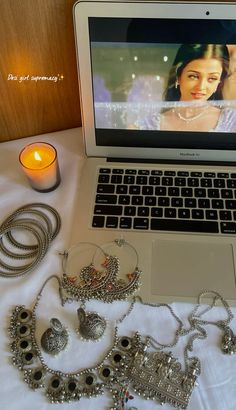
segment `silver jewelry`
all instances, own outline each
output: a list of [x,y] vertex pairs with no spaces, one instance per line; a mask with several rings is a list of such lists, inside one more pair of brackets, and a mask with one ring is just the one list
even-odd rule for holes
[[52,318],[50,321],[50,328],[47,329],[43,334],[41,338],[41,345],[44,351],[49,354],[53,355],[57,355],[60,352],[66,347],[68,343],[69,337],[67,330],[65,328],[57,318]]
[[180,120],[187,122],[190,122],[198,119],[202,117],[206,112],[207,106],[205,106],[205,107],[201,112],[194,116],[188,117],[184,117],[180,112],[175,109],[172,110],[177,116]]
[[[234,316],[227,302],[218,292],[210,290],[205,290],[199,294],[198,299],[198,303],[188,319],[192,327],[193,328],[197,326],[202,328],[203,325],[212,325],[216,326],[221,329],[223,333],[221,345],[221,350],[226,354],[232,354],[236,353],[236,338],[233,332],[229,326],[229,324],[234,317]],[[223,307],[225,308],[227,315],[226,319],[213,322],[213,321],[206,320],[202,319],[202,316],[209,311],[215,306],[217,301],[220,301]],[[200,307],[202,302],[203,297],[212,297],[212,303],[205,308],[202,312],[198,313]]]
[[[140,288],[140,277],[142,272],[138,267],[138,255],[136,249],[130,244],[123,239],[117,239],[112,243],[120,247],[127,246],[131,248],[135,254],[136,260],[135,270],[127,274],[127,281],[123,280],[118,277],[120,267],[118,258],[107,254],[102,247],[92,243],[82,242],[66,251],[60,254],[63,256],[62,262],[63,272],[62,283],[62,287],[64,291],[64,301],[70,300],[85,301],[91,299],[96,299],[110,303],[116,300],[123,300],[132,295]],[[105,259],[103,263],[101,264],[102,268],[101,270],[95,268],[93,260],[90,265],[89,265],[81,269],[81,271],[75,275],[72,275],[67,272],[67,265],[70,255],[71,250],[76,248],[82,245],[90,245],[94,246],[104,255]]]
[[85,310],[81,307],[77,310],[79,321],[79,326],[78,331],[81,335],[84,340],[91,340],[96,341],[102,337],[106,328],[106,320],[95,312],[85,312]]
[[[41,203],[30,203],[19,208],[6,218],[0,227],[0,252],[4,258],[0,258],[0,267],[4,268],[0,272],[0,276],[5,277],[17,277],[30,272],[41,262],[47,252],[51,242],[57,235],[61,226],[61,218],[57,211],[49,205]],[[14,238],[13,233],[16,230],[22,230],[30,233],[36,240],[37,244],[23,244],[19,242]],[[8,259],[23,261],[29,258],[29,262],[25,264],[19,263],[18,265],[8,263]],[[18,251],[12,251],[12,248],[16,248]],[[22,217],[25,213],[27,217]],[[11,245],[11,249],[9,249],[9,244]]]

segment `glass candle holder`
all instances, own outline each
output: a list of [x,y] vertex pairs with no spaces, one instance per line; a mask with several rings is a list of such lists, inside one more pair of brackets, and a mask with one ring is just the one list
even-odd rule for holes
[[19,156],[19,160],[32,188],[37,191],[42,192],[49,192],[57,188],[61,181],[56,149],[50,144],[43,142],[37,142],[28,145],[22,149]]

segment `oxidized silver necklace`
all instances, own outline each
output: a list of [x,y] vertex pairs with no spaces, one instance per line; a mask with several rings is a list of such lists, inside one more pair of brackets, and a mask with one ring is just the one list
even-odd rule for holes
[[[24,373],[24,381],[34,390],[44,388],[46,395],[50,402],[55,403],[78,401],[82,397],[90,398],[102,394],[106,391],[112,393],[113,404],[110,410],[124,410],[127,399],[132,397],[129,393],[130,389],[147,399],[153,399],[160,403],[167,403],[175,407],[185,409],[187,407],[200,370],[199,358],[186,356],[185,370],[181,370],[181,365],[171,354],[162,350],[176,345],[180,336],[188,334],[192,330],[199,330],[198,325],[194,326],[192,321],[190,330],[183,329],[183,323],[168,304],[153,304],[143,303],[139,298],[134,298],[128,310],[116,323],[112,345],[103,358],[95,366],[78,370],[73,372],[67,372],[51,369],[45,362],[36,338],[36,328],[37,324],[36,311],[44,289],[49,280],[56,279],[59,285],[59,293],[62,303],[61,284],[59,277],[53,275],[46,280],[38,294],[32,310],[27,309],[23,306],[16,306],[12,313],[9,331],[12,339],[11,348],[13,356],[12,362]],[[132,311],[137,299],[143,304],[154,308],[166,307],[177,322],[179,328],[175,331],[173,343],[162,344],[151,336],[142,337],[138,332],[131,336],[118,337],[118,326]],[[51,335],[58,339],[56,345],[63,346],[67,344],[67,338],[59,322],[54,320],[52,324]],[[193,335],[186,347],[186,352],[191,352],[193,341],[198,338],[207,337],[201,330]]]

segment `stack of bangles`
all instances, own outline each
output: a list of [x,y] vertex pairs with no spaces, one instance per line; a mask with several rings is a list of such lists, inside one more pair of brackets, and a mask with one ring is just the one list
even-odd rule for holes
[[[1,254],[0,261],[0,276],[5,277],[17,277],[28,273],[38,265],[44,257],[47,252],[51,242],[57,235],[59,233],[61,225],[61,218],[57,211],[49,205],[42,203],[30,203],[19,208],[6,218],[0,226],[0,250]],[[34,243],[28,244],[18,241],[13,235],[13,231],[24,231],[34,237]],[[7,259],[21,261],[18,266],[9,263]],[[26,260],[30,260],[27,264],[21,262]]]

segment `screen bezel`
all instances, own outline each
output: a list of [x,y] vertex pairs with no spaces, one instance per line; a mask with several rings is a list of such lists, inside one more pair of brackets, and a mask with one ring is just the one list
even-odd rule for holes
[[[74,10],[74,21],[79,78],[84,140],[87,156],[103,157],[132,158],[162,160],[179,160],[183,161],[187,160],[217,162],[234,162],[236,145],[233,140],[235,135],[234,133],[222,133],[225,135],[230,136],[227,147],[221,143],[214,149],[206,144],[203,149],[199,149],[196,144],[186,146],[183,144],[169,148],[168,145],[163,147],[148,146],[142,142],[140,131],[118,130],[117,137],[109,141],[109,134],[113,130],[95,130],[95,123],[93,101],[93,90],[91,72],[91,61],[89,27],[88,21],[89,17],[115,17],[142,18],[153,19],[153,15],[158,18],[181,19],[195,19],[232,20],[236,6],[231,4],[196,3],[156,2],[90,2],[81,2],[75,3]],[[218,136],[213,133],[209,137],[209,133],[202,132],[197,134],[202,139],[215,137],[220,139],[222,134]],[[165,132],[168,140],[171,141],[178,136],[178,132]],[[128,133],[132,140],[140,141],[139,146],[126,143]]]

